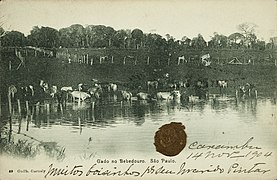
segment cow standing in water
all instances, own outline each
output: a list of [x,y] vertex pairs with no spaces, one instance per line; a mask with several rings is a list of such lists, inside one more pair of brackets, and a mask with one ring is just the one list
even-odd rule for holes
[[217,83],[220,89],[220,94],[223,94],[221,95],[226,94],[226,90],[228,85],[227,80],[218,80]]
[[99,101],[103,93],[103,91],[101,86],[97,84],[97,85],[88,89],[88,90],[89,95],[90,93],[91,101]]
[[195,91],[196,95],[200,98],[198,99],[207,99],[208,97],[208,83],[207,79],[203,80],[198,80],[196,83],[195,87]]
[[131,92],[124,90],[120,91],[118,93],[118,99],[124,101],[130,101],[131,103],[132,93]]
[[241,97],[244,98],[245,96],[257,98],[257,93],[258,93],[256,88],[254,84],[246,83],[245,85],[241,86],[239,86],[239,90],[236,90],[236,95],[237,97]]
[[80,91],[74,91],[70,93],[72,95],[73,99],[74,102],[76,99],[82,101],[83,101],[91,96],[88,94],[88,93]]
[[153,91],[157,91],[158,87],[158,83],[159,85],[158,81],[154,80],[155,81],[147,81],[147,86],[148,92]]

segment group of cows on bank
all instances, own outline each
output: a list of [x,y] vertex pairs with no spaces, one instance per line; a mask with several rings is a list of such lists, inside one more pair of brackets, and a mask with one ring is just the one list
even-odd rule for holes
[[[49,86],[49,84],[41,79],[39,83],[32,85],[20,86],[10,85],[8,91],[11,102],[15,102],[18,98],[21,101],[28,101],[34,104],[43,103],[47,101],[56,102],[60,104],[64,104],[69,101],[74,102],[89,101],[99,103],[104,102],[131,101],[133,97],[138,100],[156,101],[160,100],[175,101],[184,103],[188,103],[197,99],[207,99],[209,96],[209,91],[210,85],[219,89],[220,94],[224,94],[228,86],[228,80],[216,80],[216,82],[212,81],[212,85],[207,79],[193,81],[189,79],[185,80],[174,80],[169,83],[158,80],[150,81],[145,82],[146,86],[145,90],[140,87],[134,90],[129,90],[126,86],[112,82],[106,83],[102,83],[96,80],[93,81],[90,86],[79,83],[74,89],[72,86],[58,88],[56,85]],[[257,91],[254,85],[246,83],[237,87],[236,88],[236,97],[257,97]]]

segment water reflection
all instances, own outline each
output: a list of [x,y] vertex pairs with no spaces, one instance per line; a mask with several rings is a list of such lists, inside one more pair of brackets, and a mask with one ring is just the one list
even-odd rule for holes
[[[79,127],[86,126],[101,127],[110,126],[117,123],[117,119],[128,119],[136,123],[134,124],[140,126],[145,122],[146,117],[151,116],[163,116],[167,114],[175,114],[179,112],[191,112],[195,111],[203,114],[205,110],[209,109],[215,112],[221,112],[230,109],[241,114],[242,116],[250,114],[256,117],[258,102],[263,103],[269,99],[255,99],[249,98],[249,99],[224,96],[211,96],[208,100],[201,100],[190,103],[182,104],[184,103],[173,101],[148,101],[144,100],[129,102],[107,103],[103,104],[81,103],[67,103],[66,105],[52,104],[34,106],[30,106],[30,109],[26,111],[26,107],[20,110],[15,106],[13,106],[13,119],[17,119],[19,125],[21,124],[22,118],[25,118],[27,123],[26,131],[28,131],[30,123],[34,124],[37,128],[46,127],[50,127],[53,125],[69,125]],[[276,98],[270,98],[271,105],[276,105]],[[20,134],[21,129],[20,125],[18,131]]]
[[[169,121],[179,121],[188,124],[191,129],[201,129],[192,135],[201,139],[209,137],[208,134],[219,132],[226,134],[234,133],[234,139],[239,138],[242,131],[246,130],[247,133],[252,134],[260,131],[259,127],[274,128],[277,126],[275,121],[276,119],[276,97],[255,99],[249,98],[238,98],[230,96],[210,95],[209,100],[196,100],[185,104],[177,101],[142,101],[103,103],[68,103],[62,106],[57,104],[52,104],[37,106],[30,106],[29,109],[22,107],[20,111],[14,104],[13,109],[12,121],[1,127],[7,129],[1,132],[1,140],[4,136],[7,142],[13,142],[12,136],[16,134],[31,134],[32,140],[41,138],[44,140],[36,140],[42,144],[50,139],[55,144],[44,146],[46,151],[59,153],[62,151],[52,150],[59,144],[66,147],[69,152],[79,154],[84,152],[84,148],[91,151],[81,157],[87,158],[95,155],[91,149],[99,152],[114,153],[122,151],[121,145],[128,141],[128,146],[124,147],[126,151],[139,151],[143,152],[151,150],[153,145],[152,139],[155,131],[163,124]],[[262,139],[266,138],[271,143],[272,136],[262,131]],[[137,147],[137,142],[145,143],[147,148]],[[264,121],[265,114],[268,121]],[[269,121],[272,126],[267,126]],[[117,142],[119,138],[123,142]],[[29,143],[25,142],[26,146]]]
[[[75,126],[80,128],[83,126],[102,127],[111,126],[117,123],[117,119],[127,119],[134,122],[136,126],[141,126],[145,121],[146,117],[151,116],[163,116],[167,114],[175,114],[179,112],[191,112],[195,111],[201,114],[203,114],[205,110],[212,109],[215,113],[225,111],[229,109],[238,113],[242,116],[249,115],[256,116],[257,110],[257,104],[265,102],[267,99],[241,99],[233,97],[212,97],[206,101],[200,100],[196,102],[184,104],[172,101],[153,101],[149,102],[144,100],[139,101],[102,104],[80,103],[82,104],[74,103],[68,103],[65,107],[57,104],[50,104],[47,106],[31,106],[30,112],[22,111],[20,115],[15,111],[13,118],[18,120],[19,124],[23,118],[26,118],[27,124],[26,130],[28,131],[30,123],[31,121],[37,128],[46,127],[50,127],[53,125],[66,125]],[[276,105],[273,99],[271,99],[272,105]],[[21,131],[20,125],[18,130]]]

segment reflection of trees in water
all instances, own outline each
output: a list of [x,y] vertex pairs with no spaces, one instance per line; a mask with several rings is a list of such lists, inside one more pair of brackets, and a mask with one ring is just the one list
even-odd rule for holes
[[251,112],[253,116],[256,116],[257,110],[257,99],[255,98],[236,98],[235,102],[236,104],[235,106],[238,112],[242,113]]
[[[5,154],[10,156],[26,158],[34,158],[38,155],[42,153],[43,153],[49,157],[58,160],[63,160],[65,157],[65,148],[61,147],[55,142],[47,142],[41,141],[33,137],[21,132],[22,117],[20,116],[18,120],[18,130],[16,131],[12,129],[12,122],[6,122],[6,124],[2,126],[1,124],[1,128],[0,137],[1,137],[0,142],[0,152],[1,154]],[[27,124],[26,132],[27,131],[29,130],[28,117],[28,115],[26,118]]]
[[[31,106],[28,115],[25,112],[25,116],[28,124],[31,123],[35,124],[38,128],[52,125],[53,124],[63,125],[63,124],[75,126],[80,128],[80,134],[83,126],[89,127],[91,126],[102,127],[109,126],[116,123],[121,118],[126,118],[131,121],[135,121],[135,124],[140,125],[145,122],[145,116],[155,116],[164,112],[173,113],[180,111],[186,111],[190,112],[195,110],[203,113],[205,108],[207,108],[206,104],[211,104],[210,108],[219,111],[230,108],[242,113],[251,112],[254,116],[256,113],[256,107],[257,103],[255,99],[244,99],[240,98],[236,99],[233,97],[226,97],[218,96],[210,99],[184,103],[177,101],[148,101],[144,100],[129,102],[120,102],[98,103],[74,103],[67,103],[66,106],[62,106],[55,104],[50,104],[48,109],[44,106]],[[24,115],[24,111],[22,109],[22,115]]]
[[136,102],[135,102],[132,108],[132,113],[134,117],[133,120],[134,121],[136,125],[140,126],[141,125],[145,122],[145,116],[149,111],[149,106],[148,106],[146,101],[145,100],[141,100]]

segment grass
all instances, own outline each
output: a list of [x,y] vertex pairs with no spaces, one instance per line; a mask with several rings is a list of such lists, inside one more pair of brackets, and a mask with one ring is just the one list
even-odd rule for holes
[[[35,84],[39,84],[39,79],[43,79],[53,85],[57,85],[58,87],[67,86],[72,86],[76,88],[79,83],[91,85],[91,79],[97,79],[103,82],[116,82],[129,89],[138,88],[133,86],[135,84],[143,84],[145,90],[146,88],[145,82],[148,80],[152,80],[162,76],[165,73],[169,73],[171,78],[179,80],[189,77],[194,80],[206,78],[210,80],[216,80],[220,79],[224,80],[235,81],[234,86],[239,84],[250,83],[254,83],[259,91],[268,91],[276,88],[277,80],[277,69],[275,65],[220,65],[214,64],[209,67],[199,66],[195,64],[173,64],[168,66],[148,65],[138,65],[128,64],[124,65],[120,64],[92,64],[94,65],[71,63],[72,64],[64,63],[59,59],[53,58],[41,58],[31,57],[26,60],[26,65],[18,70],[8,71],[8,66],[6,63],[0,70],[3,76],[2,78],[3,86],[0,87],[3,101],[5,100],[6,90],[9,84],[17,84],[22,85]],[[161,71],[155,74],[154,73],[154,69]]]

